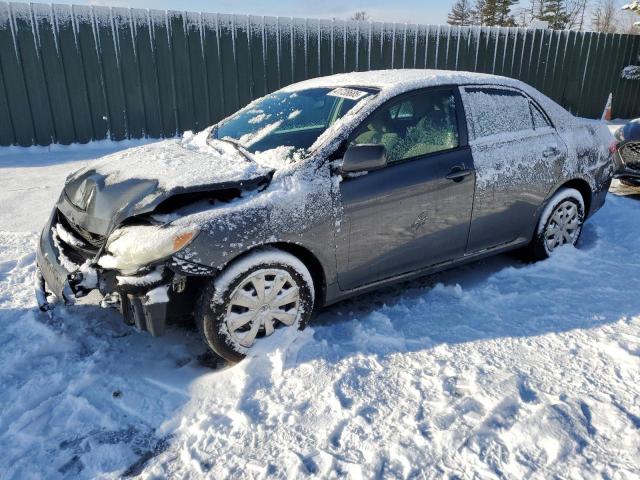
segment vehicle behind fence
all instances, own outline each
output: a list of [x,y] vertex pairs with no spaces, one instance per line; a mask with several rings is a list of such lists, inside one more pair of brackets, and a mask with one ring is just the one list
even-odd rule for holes
[[186,130],[199,130],[230,114],[253,99],[294,82],[321,75],[359,70],[398,68],[433,68],[491,73],[520,79],[541,90],[576,115],[599,118],[609,95],[613,91],[613,115],[624,118],[640,115],[640,81],[620,79],[621,68],[634,62],[640,52],[640,36],[586,32],[490,27],[458,27],[332,20],[301,19],[101,7],[0,2],[0,145],[43,145],[109,139],[172,137]]

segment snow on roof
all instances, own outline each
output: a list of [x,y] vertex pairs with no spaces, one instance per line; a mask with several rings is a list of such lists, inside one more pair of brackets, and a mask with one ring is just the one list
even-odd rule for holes
[[344,73],[310,79],[287,86],[282,90],[293,91],[311,88],[356,86],[386,90],[393,89],[394,91],[409,90],[422,87],[442,85],[461,84],[496,84],[521,87],[524,83],[511,78],[488,74],[460,71],[421,69],[398,69],[394,70],[384,70]]

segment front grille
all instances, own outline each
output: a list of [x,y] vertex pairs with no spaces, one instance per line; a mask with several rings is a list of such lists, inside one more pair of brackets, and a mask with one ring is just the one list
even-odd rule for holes
[[619,148],[619,153],[625,165],[630,168],[640,170],[640,142],[632,142],[625,144]]
[[60,222],[64,227],[66,229],[78,236],[87,243],[94,247],[96,251],[103,246],[105,239],[103,236],[90,232],[75,224],[71,223],[59,210],[57,216],[59,224]]
[[105,241],[105,237],[90,232],[72,223],[58,210],[56,220],[52,226],[55,231],[59,246],[65,256],[72,262],[78,265],[82,265],[85,261],[93,259]]

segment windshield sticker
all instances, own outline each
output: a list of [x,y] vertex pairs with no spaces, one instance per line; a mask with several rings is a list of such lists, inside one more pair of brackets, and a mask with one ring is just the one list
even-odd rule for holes
[[340,87],[342,88],[337,88],[328,93],[327,95],[332,96],[354,100],[360,99],[368,94],[368,92],[350,88]]

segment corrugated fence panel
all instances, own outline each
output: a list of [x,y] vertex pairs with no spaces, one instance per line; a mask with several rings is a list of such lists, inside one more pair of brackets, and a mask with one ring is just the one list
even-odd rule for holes
[[[115,140],[121,140],[128,137],[127,117],[117,42],[111,9],[107,7],[95,7],[94,14],[95,35],[101,68],[103,75],[105,93],[107,108],[108,138]],[[71,97],[77,85],[68,83]]]
[[153,39],[152,24],[150,20],[150,12],[144,10],[132,9],[132,26],[134,34],[134,41],[141,92],[145,123],[145,135],[152,137],[161,137],[163,133],[159,86],[158,81]]
[[[640,101],[638,97],[638,92],[639,88],[638,81],[626,80],[622,80],[620,84],[625,94],[622,100],[622,110],[626,113],[625,117],[638,116],[638,112],[640,109]],[[633,63],[637,64],[638,60],[638,51],[640,48],[640,36],[634,36],[632,46],[629,54],[626,60],[625,64]]]
[[10,145],[14,143],[13,127],[9,110],[3,76],[0,70],[0,145]]
[[24,75],[34,127],[35,137],[35,143],[42,145],[47,145],[55,140],[48,95],[38,48],[36,30],[32,20],[31,10],[28,4],[15,4],[11,6],[15,29],[15,36]]
[[[319,54],[320,58],[320,75],[324,76],[332,73],[332,53],[333,39],[332,30],[333,26],[331,21],[325,20],[319,20],[320,38]],[[265,35],[270,35],[268,25],[266,25]]]
[[[266,88],[267,92],[272,92],[280,88],[280,67],[279,60],[280,56],[278,30],[278,19],[274,17],[265,17],[262,24],[263,47]],[[323,33],[323,40],[322,53],[326,61],[326,68],[330,71],[331,65],[330,31]]]
[[53,136],[56,142],[67,143],[75,141],[76,135],[67,85],[65,69],[58,51],[59,47],[57,40],[57,27],[51,6],[41,5],[34,5],[33,12],[34,21],[38,34],[40,55],[50,104],[53,126]]
[[14,137],[16,145],[28,146],[36,143],[34,128],[30,108],[29,99],[27,91],[18,49],[14,35],[15,27],[8,3],[0,4],[0,61],[10,115],[14,131]]
[[194,109],[192,88],[191,84],[190,61],[187,39],[187,20],[182,12],[168,11],[172,56],[174,70],[174,74],[178,123],[178,127],[179,131],[191,130],[194,124]]
[[[269,92],[267,85],[266,62],[266,54],[264,30],[264,25],[261,17],[250,16],[249,19],[249,42],[251,46],[251,63],[253,98],[261,97]],[[313,37],[317,39],[317,31]],[[317,44],[316,46],[316,56],[317,54]],[[319,75],[316,72],[315,76]]]
[[[83,75],[91,120],[89,124],[93,131],[93,139],[104,139],[108,137],[110,129],[107,95],[100,54],[99,44],[97,40],[97,27],[93,8],[86,6],[74,6],[73,12],[76,18],[76,31],[77,41],[84,70]],[[73,84],[66,82],[66,91],[69,96],[75,91]],[[66,71],[62,71],[62,77],[66,80]],[[54,120],[58,123],[54,112]]]
[[393,68],[433,68],[484,72],[519,78],[550,96],[575,114],[595,118],[601,115],[609,93],[613,93],[613,115],[620,117],[640,116],[640,82],[620,79],[622,67],[639,62],[640,36],[567,31],[531,30],[520,28],[462,27],[270,17],[102,7],[0,2],[0,145],[25,145],[83,142],[108,138],[172,137],[186,130],[201,130],[258,97],[296,81],[334,73]]
[[208,75],[204,53],[203,30],[203,26],[201,14],[197,13],[187,13],[187,21],[186,25],[187,41],[190,69],[187,73],[190,79],[193,108],[193,125],[189,128],[195,131],[199,131],[207,127],[210,123],[208,80]]
[[152,9],[149,13],[150,29],[152,33],[155,69],[154,73],[157,79],[161,129],[164,137],[170,137],[175,135],[179,131],[176,101],[175,80],[171,48],[171,37],[169,27],[168,18],[164,12]]

